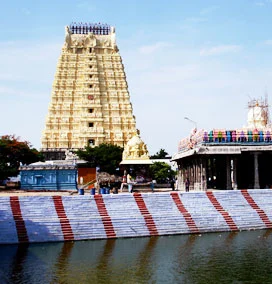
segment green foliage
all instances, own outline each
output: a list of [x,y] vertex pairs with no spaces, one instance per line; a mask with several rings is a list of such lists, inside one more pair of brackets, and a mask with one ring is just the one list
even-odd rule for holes
[[168,156],[170,155],[163,149],[159,149],[161,150],[159,151],[154,155],[150,156],[151,159],[164,159]]
[[76,153],[78,157],[86,161],[88,161],[91,167],[100,167],[100,171],[109,173],[110,174],[115,174],[116,172],[116,168],[118,168],[120,163],[122,159],[123,148],[115,145],[103,143],[98,146],[94,147],[87,147],[86,146],[84,150],[78,150]]
[[31,148],[30,142],[24,141],[19,141],[18,136],[17,138],[13,135],[5,135],[0,138],[0,180],[3,180],[11,176],[17,176],[19,172],[18,168],[19,168],[20,164],[29,164],[35,162],[44,160],[43,155],[34,148]]
[[158,182],[156,183],[163,183],[167,182],[168,179],[172,179],[175,176],[176,172],[171,169],[171,166],[163,162],[154,162],[150,167],[150,173],[153,179],[154,179]]

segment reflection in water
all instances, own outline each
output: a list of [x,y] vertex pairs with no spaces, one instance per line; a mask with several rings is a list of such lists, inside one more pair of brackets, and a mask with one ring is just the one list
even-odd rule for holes
[[133,270],[133,275],[135,275],[135,279],[145,279],[145,281],[150,282],[151,279],[154,272],[152,271],[156,270],[156,264],[154,261],[154,252],[156,244],[158,241],[159,237],[150,237],[147,242],[143,250],[139,253],[139,258],[138,256],[137,262]]
[[63,283],[64,279],[68,273],[68,265],[69,257],[73,248],[74,244],[74,242],[64,242],[60,253],[55,264],[55,270],[53,273],[53,278],[52,283]]
[[110,271],[111,269],[112,258],[112,254],[115,244],[115,239],[111,239],[106,241],[103,252],[99,258],[98,258],[96,267],[95,268],[95,276],[98,284],[99,283],[110,283],[111,277],[111,273],[103,273],[106,271]]
[[28,244],[20,244],[17,246],[17,250],[12,262],[11,267],[10,283],[29,283],[29,279],[27,277],[28,273],[24,273],[25,262],[26,262],[28,251]]
[[109,283],[272,283],[272,273],[272,231],[252,231],[248,232],[207,234],[201,235],[189,235],[105,240],[40,244],[32,244],[28,246],[0,246],[1,261],[0,266],[0,283]]
[[267,238],[271,235],[272,231],[272,229],[270,230],[268,230],[264,231],[263,238]]

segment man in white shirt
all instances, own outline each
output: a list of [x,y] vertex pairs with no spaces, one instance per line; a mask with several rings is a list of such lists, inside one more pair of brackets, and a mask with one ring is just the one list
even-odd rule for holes
[[127,177],[128,190],[131,194],[133,191],[133,186],[130,174],[128,172]]

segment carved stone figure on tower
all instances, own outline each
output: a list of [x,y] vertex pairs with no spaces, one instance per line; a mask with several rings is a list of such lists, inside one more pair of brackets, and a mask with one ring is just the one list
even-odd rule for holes
[[111,27],[111,45],[112,49],[117,50],[118,50],[116,43],[116,39],[115,28],[113,27]]
[[65,157],[66,155],[65,160],[73,160],[78,159],[78,156],[68,149],[65,151]]
[[96,45],[96,39],[95,35],[91,32],[89,32],[85,40],[85,42],[84,42],[86,47],[95,47]]
[[65,26],[65,45],[66,49],[69,49],[71,44],[71,33],[68,26]]

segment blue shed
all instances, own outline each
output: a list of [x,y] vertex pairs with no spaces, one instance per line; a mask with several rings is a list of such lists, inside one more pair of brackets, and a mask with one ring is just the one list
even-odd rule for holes
[[66,190],[77,190],[77,169],[76,165],[67,163],[68,164],[53,164],[46,162],[39,162],[29,165],[20,167],[21,185],[21,189],[28,190],[51,190],[55,191]]

